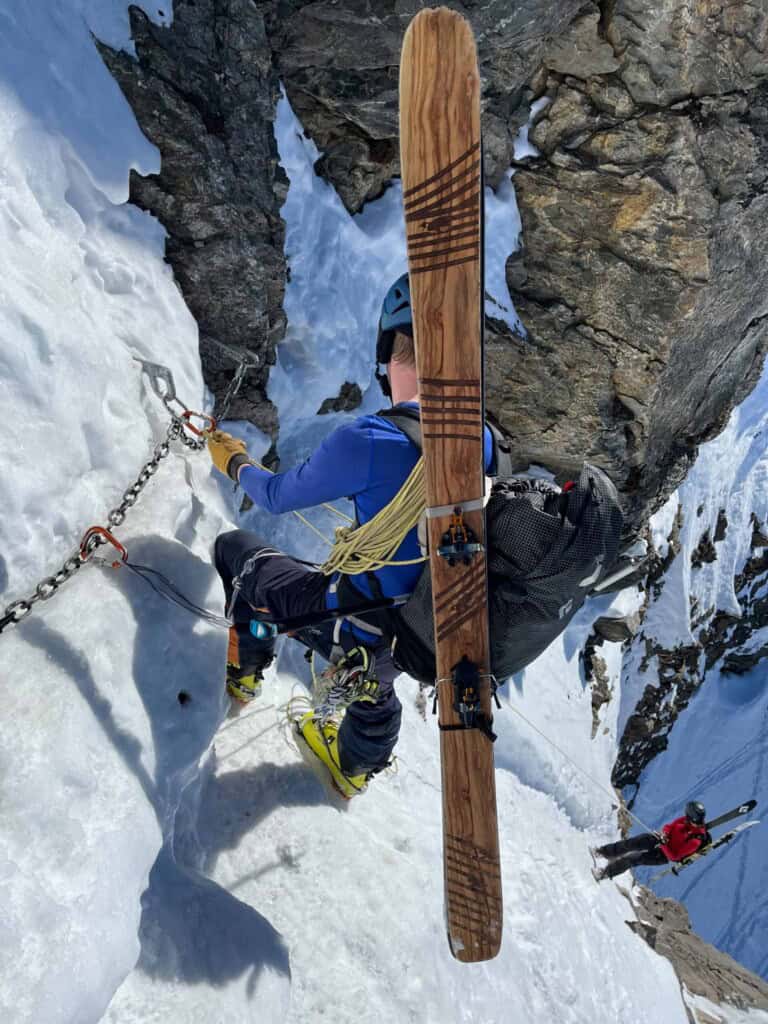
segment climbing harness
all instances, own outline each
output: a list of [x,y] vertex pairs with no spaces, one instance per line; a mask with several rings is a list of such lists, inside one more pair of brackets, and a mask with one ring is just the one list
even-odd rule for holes
[[[165,599],[219,627],[229,627],[231,620],[232,607],[241,586],[240,578],[253,568],[251,559],[234,582],[233,598],[226,617],[214,614],[189,599],[166,577],[156,570],[130,562],[125,548],[111,532],[124,522],[126,515],[170,451],[175,440],[193,452],[205,449],[207,434],[216,429],[217,420],[225,417],[242,384],[251,361],[243,356],[215,416],[190,410],[178,396],[172,372],[165,365],[136,357],[154,393],[163,403],[171,418],[165,439],[155,446],[152,456],[142,468],[135,482],[125,491],[119,504],[108,513],[105,526],[93,526],[86,531],[76,551],[71,554],[57,572],[44,578],[29,597],[11,602],[0,617],[0,635],[7,626],[19,623],[29,615],[37,602],[48,600],[87,563],[115,568],[125,567]],[[361,525],[333,505],[324,502],[321,506],[346,523],[336,531],[335,541],[331,541],[299,511],[292,513],[333,549],[323,565],[310,564],[325,575],[351,575],[374,571],[387,565],[400,566],[424,563],[426,556],[397,562],[393,557],[408,533],[417,526],[425,511],[424,461],[420,458],[406,481],[390,503],[368,522]],[[350,608],[330,609],[285,624],[270,618],[266,621],[281,633],[344,617],[355,612],[376,611],[402,603],[401,599],[382,598]],[[102,545],[111,545],[119,557],[109,561],[95,555]],[[254,459],[254,465],[271,473],[269,468]]]

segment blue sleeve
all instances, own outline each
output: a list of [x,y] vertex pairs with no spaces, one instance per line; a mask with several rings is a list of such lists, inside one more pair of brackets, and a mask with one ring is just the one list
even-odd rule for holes
[[365,489],[369,485],[371,462],[372,441],[370,429],[357,421],[335,430],[303,464],[284,473],[271,474],[255,466],[246,466],[240,471],[239,482],[244,491],[257,505],[274,514],[307,508],[343,497],[351,497]]

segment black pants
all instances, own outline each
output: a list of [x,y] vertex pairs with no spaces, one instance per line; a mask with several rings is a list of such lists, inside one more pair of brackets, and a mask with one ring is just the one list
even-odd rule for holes
[[[241,573],[251,559],[251,567],[243,577],[232,614],[235,622],[245,625],[258,616],[256,610],[266,608],[275,618],[287,618],[325,609],[329,578],[268,545],[251,531],[237,530],[220,535],[216,540],[214,554],[215,565],[224,585],[226,610],[230,607],[233,591],[233,579]],[[338,736],[340,765],[347,774],[354,775],[376,771],[386,766],[398,737],[401,718],[401,705],[394,691],[393,681],[398,672],[392,661],[388,645],[382,643],[371,647],[376,658],[376,677],[380,686],[376,702],[356,702],[350,705],[342,721]],[[334,647],[334,622],[329,622],[297,632],[296,639],[329,660]],[[256,640],[244,629],[239,631],[242,661],[247,662],[250,646],[253,654],[273,650],[274,640]],[[340,643],[345,651],[360,644],[349,630],[341,630]]]
[[597,853],[606,858],[609,862],[603,870],[606,877],[611,878],[622,873],[628,869],[637,866],[653,866],[667,863],[668,859],[660,848],[659,841],[655,835],[648,833],[643,834],[598,848]]

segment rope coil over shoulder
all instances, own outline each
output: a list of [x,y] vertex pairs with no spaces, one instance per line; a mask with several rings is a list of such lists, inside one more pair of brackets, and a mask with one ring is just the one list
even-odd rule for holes
[[425,510],[426,505],[423,457],[419,459],[403,485],[391,501],[372,518],[364,524],[341,527],[336,530],[334,545],[327,559],[319,569],[326,576],[338,572],[349,575],[375,571],[386,566],[401,566],[419,564],[425,561],[425,557],[396,561],[393,557],[411,530],[416,527]]

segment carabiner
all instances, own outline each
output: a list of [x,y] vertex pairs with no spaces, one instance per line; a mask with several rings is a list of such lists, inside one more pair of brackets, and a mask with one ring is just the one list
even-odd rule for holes
[[[203,413],[186,410],[181,414],[181,419],[185,428],[198,437],[203,437],[217,429],[217,421],[213,416]],[[208,422],[209,426],[202,429],[196,428],[190,421],[192,416]]]
[[128,554],[126,549],[113,535],[110,531],[99,525],[88,528],[82,539],[80,546],[80,557],[82,562],[86,562],[101,544],[108,543],[112,545],[121,556],[121,560],[117,560],[111,563],[111,567],[116,569],[120,567],[122,563],[127,562]]

